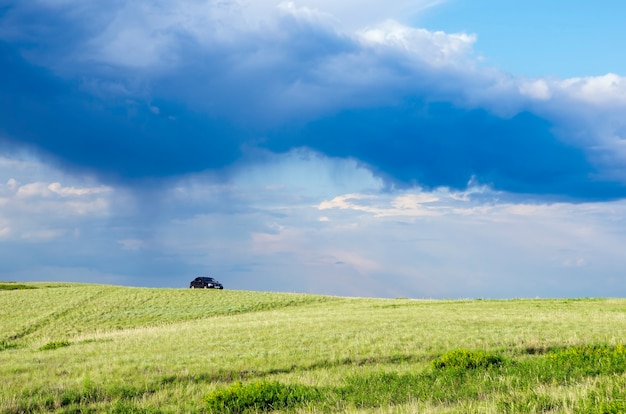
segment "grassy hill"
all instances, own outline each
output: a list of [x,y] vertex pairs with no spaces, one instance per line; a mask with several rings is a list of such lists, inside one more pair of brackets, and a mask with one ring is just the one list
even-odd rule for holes
[[616,413],[626,410],[626,299],[536,300],[451,300],[369,299],[225,290],[153,289],[66,283],[0,284],[0,413],[44,412],[262,412],[277,409],[282,412],[489,413],[515,412]]

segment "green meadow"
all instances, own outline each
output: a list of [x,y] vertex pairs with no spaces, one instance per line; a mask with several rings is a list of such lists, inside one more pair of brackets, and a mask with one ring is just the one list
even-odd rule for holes
[[255,413],[259,412],[318,413],[626,413],[626,299],[429,300],[349,298],[313,295],[225,290],[155,289],[68,283],[0,283],[0,412],[5,413],[162,413]]

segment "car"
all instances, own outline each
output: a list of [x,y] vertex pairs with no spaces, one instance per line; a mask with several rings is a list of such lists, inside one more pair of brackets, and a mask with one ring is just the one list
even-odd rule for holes
[[218,281],[213,278],[209,277],[197,277],[192,281],[191,280],[189,288],[204,288],[223,289],[223,285]]

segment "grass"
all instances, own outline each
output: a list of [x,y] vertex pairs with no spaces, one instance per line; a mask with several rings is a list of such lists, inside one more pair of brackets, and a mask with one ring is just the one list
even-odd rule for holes
[[626,412],[626,299],[539,300],[487,300],[433,301],[402,299],[365,299],[225,290],[145,289],[98,285],[28,283],[37,289],[19,289],[0,292],[0,378],[0,413],[45,412],[260,412],[439,413],[517,413],[522,412],[615,413]]

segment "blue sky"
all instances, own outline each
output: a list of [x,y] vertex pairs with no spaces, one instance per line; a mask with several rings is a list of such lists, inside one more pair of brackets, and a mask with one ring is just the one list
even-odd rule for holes
[[65,280],[143,286],[185,287],[196,274],[214,275],[228,288],[388,297],[505,297],[624,296],[626,186],[626,67],[618,52],[625,30],[617,19],[626,6],[609,2],[527,2],[517,5],[493,1],[430,0],[352,1],[305,0],[288,2],[195,0],[88,3],[77,1],[0,2],[0,280]]
[[476,52],[484,59],[484,63],[518,75],[546,77],[553,76],[562,78],[584,76],[601,76],[609,72],[623,74],[626,70],[626,63],[620,53],[626,33],[626,29],[622,23],[626,8],[623,2],[608,0],[592,2],[581,0],[566,1],[560,0],[547,1],[533,0],[512,3],[489,0],[449,0],[416,16],[408,21],[431,30],[441,30],[452,33],[457,32],[473,33],[477,35]]

